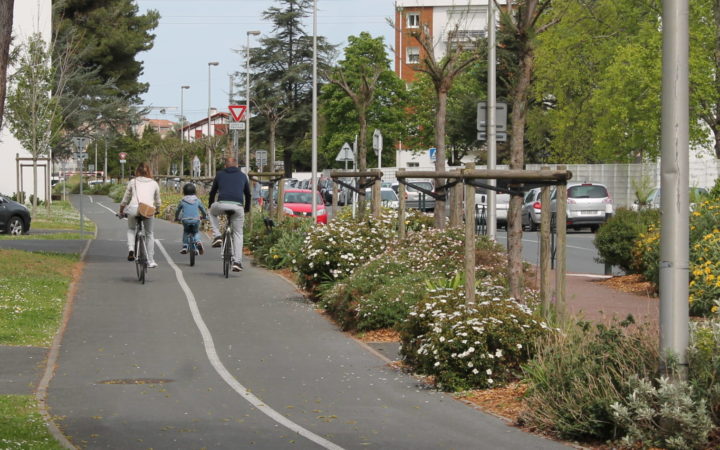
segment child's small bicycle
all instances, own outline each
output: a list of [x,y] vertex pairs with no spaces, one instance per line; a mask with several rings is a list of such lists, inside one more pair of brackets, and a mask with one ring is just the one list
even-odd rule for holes
[[196,240],[196,235],[199,231],[201,221],[193,221],[191,222],[184,222],[183,225],[188,236],[187,249],[191,266],[195,266],[195,259],[196,255],[200,253],[199,248],[200,241]]

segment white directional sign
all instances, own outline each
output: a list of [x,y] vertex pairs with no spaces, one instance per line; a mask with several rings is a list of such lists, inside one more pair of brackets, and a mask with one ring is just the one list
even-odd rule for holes
[[354,162],[354,153],[350,145],[346,142],[341,148],[335,160],[339,162]]
[[375,129],[373,135],[373,142],[372,146],[374,151],[375,151],[376,156],[378,155],[378,151],[381,151],[383,146],[383,137],[380,130],[379,129]]
[[230,122],[229,125],[229,129],[232,130],[244,130],[245,128],[245,122]]
[[260,168],[264,167],[267,163],[267,158],[268,154],[266,150],[256,150],[255,152],[256,162],[259,168]]

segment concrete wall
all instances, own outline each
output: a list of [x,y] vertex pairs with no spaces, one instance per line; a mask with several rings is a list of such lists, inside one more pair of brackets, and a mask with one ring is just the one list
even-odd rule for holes
[[[14,44],[25,42],[29,36],[36,32],[40,32],[48,40],[51,34],[51,0],[15,0],[14,5],[13,30]],[[0,193],[11,195],[17,191],[16,153],[22,157],[30,157],[30,155],[12,135],[8,128],[6,120],[4,120],[4,126],[0,133]],[[24,190],[28,196],[32,193],[32,168],[23,168]],[[45,185],[43,178],[43,170],[38,170],[38,175],[40,179],[38,183],[39,198],[44,198]],[[8,69],[9,75],[13,71],[12,66]]]

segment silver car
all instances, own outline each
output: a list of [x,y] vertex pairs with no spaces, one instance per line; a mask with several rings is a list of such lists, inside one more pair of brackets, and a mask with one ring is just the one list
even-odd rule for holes
[[[588,183],[569,183],[567,187],[568,196],[567,205],[567,227],[577,230],[583,227],[590,227],[592,232],[596,232],[600,225],[604,224],[613,213],[613,203],[606,186],[599,184],[586,182]],[[551,209],[553,217],[555,217],[556,211],[556,200],[557,188],[553,193],[551,203]]]
[[535,231],[540,228],[541,216],[541,196],[542,188],[533,188],[528,191],[523,200],[522,215],[522,224],[523,228],[526,228],[531,231]]
[[[435,205],[435,199],[431,196],[419,191],[412,186],[406,184],[406,207],[409,208],[419,209],[425,211],[434,211]],[[407,179],[408,183],[422,188],[428,191],[435,191],[432,182],[425,180],[413,180]],[[396,182],[392,184],[392,189],[396,192],[398,192],[399,184]]]

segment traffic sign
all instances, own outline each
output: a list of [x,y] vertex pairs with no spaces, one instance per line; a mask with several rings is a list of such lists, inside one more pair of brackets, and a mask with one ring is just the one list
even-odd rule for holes
[[91,139],[87,137],[75,137],[71,138],[73,144],[79,152],[84,152],[86,147],[88,146],[91,141]]
[[378,151],[382,150],[383,144],[383,137],[380,130],[379,129],[375,129],[373,135],[373,142],[372,146],[376,156],[378,155]]
[[236,122],[238,122],[242,121],[245,113],[246,113],[247,105],[229,105],[229,110],[233,118]]
[[[507,131],[507,104],[503,102],[498,102],[496,105],[496,112],[495,123],[496,131]],[[481,132],[486,131],[487,125],[487,102],[479,102],[477,108],[477,131]]]
[[335,160],[339,162],[354,162],[354,153],[350,145],[346,142],[341,148]]
[[256,150],[255,153],[256,162],[259,168],[260,168],[264,167],[267,163],[267,156],[268,154],[266,150]]
[[125,160],[127,157],[127,153],[123,152],[120,152],[119,155],[120,160]]
[[428,151],[429,158],[430,158],[432,162],[436,162],[437,158],[437,149],[435,148],[430,148]]
[[244,130],[245,128],[245,122],[230,122],[229,125],[229,129],[232,130]]
[[[507,142],[507,133],[503,132],[496,132],[496,141],[499,142]],[[487,133],[483,131],[477,133],[477,139],[481,141],[483,141],[487,140]]]

